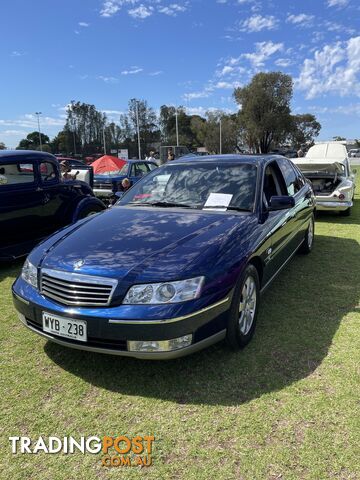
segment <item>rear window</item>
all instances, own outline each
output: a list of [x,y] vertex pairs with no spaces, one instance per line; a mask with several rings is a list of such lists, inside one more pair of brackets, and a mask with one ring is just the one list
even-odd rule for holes
[[0,169],[0,187],[8,185],[18,185],[32,183],[35,181],[33,163],[8,163],[6,164],[1,164]]

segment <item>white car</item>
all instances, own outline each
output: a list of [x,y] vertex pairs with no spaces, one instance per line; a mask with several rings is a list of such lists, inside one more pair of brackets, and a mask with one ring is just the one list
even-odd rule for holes
[[353,149],[349,150],[349,157],[353,158],[360,157],[360,148],[356,148],[358,149]]
[[337,211],[344,216],[350,215],[355,191],[355,175],[356,171],[351,172],[348,154],[345,145],[330,142],[328,143],[317,144],[310,148],[305,157],[292,159],[307,179],[311,181],[316,198],[316,208],[319,212],[323,210]]

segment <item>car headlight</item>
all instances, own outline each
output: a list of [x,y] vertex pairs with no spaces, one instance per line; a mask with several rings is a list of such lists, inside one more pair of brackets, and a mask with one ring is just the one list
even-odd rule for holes
[[36,288],[38,287],[38,272],[36,267],[27,259],[24,264],[22,270],[21,276],[23,280],[24,280],[29,284]]
[[172,282],[135,285],[129,289],[123,301],[123,304],[158,304],[177,303],[195,299],[200,296],[202,286],[205,278],[201,276],[190,279]]

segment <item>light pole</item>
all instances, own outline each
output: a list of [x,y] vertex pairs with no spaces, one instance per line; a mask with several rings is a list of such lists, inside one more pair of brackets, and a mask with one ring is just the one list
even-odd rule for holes
[[177,147],[179,147],[179,138],[178,121],[178,112],[177,108],[175,108],[175,112],[176,128],[176,137]]
[[41,138],[40,121],[40,115],[43,113],[41,112],[35,112],[36,117],[37,115],[38,129],[39,137],[40,151],[42,151],[42,142]]
[[106,155],[106,147],[105,132],[105,126],[103,129],[103,143],[104,155]]
[[76,157],[76,144],[75,127],[75,121],[73,115],[74,110],[74,106],[75,100],[71,100],[71,111],[72,113],[71,120],[73,132],[73,138],[74,154]]
[[138,102],[136,102],[136,113],[137,129],[138,141],[138,145],[139,159],[141,159],[141,152],[140,135],[139,119]]
[[222,120],[220,116],[219,127],[219,141],[220,145],[219,152],[221,156],[222,153]]

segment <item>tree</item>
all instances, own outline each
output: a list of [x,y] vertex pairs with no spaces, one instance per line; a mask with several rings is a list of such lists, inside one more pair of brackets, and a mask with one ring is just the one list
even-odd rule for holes
[[103,132],[106,126],[107,119],[105,114],[98,111],[94,105],[78,102],[72,102],[67,109],[67,117],[64,129],[69,138],[73,139],[75,134],[75,144],[77,152],[81,151],[84,153],[94,153],[102,150],[103,142]]
[[346,141],[346,138],[341,136],[333,136],[332,139],[333,137],[333,141]]
[[222,153],[234,153],[237,148],[238,129],[237,115],[227,115],[220,111],[206,112],[206,120],[201,121],[197,120],[193,121],[199,141],[205,146],[209,153],[216,154],[220,153],[220,120],[221,122],[221,130],[222,134],[221,137]]
[[153,144],[160,141],[160,132],[155,111],[149,106],[146,100],[140,100],[133,98],[128,103],[128,114],[122,114],[120,118],[120,125],[123,136],[127,141],[129,146],[128,147],[131,153],[131,156],[137,156],[137,116],[139,120],[140,141],[142,154],[148,151]]
[[307,113],[292,116],[292,130],[289,136],[289,141],[293,144],[296,149],[300,149],[302,146],[306,146],[308,148],[314,144],[314,138],[318,136],[321,129],[321,124],[317,121],[315,116],[311,114]]
[[263,72],[255,75],[249,84],[244,87],[235,89],[234,93],[235,99],[240,106],[241,104],[240,122],[253,140],[255,148],[257,152],[266,153],[269,151],[272,142],[277,143],[282,141],[289,132],[291,124],[290,106],[293,90],[293,85],[292,78],[288,75],[278,72],[263,73]]
[[7,148],[3,142],[0,142],[0,150],[5,150]]
[[[34,131],[34,132],[29,133],[26,138],[21,140],[16,148],[19,149],[34,150],[38,150],[40,146],[39,132],[38,131]],[[49,144],[50,140],[48,136],[42,133],[41,134],[41,141],[42,145]]]
[[360,140],[356,139],[355,140],[355,146],[356,148],[360,148]]

